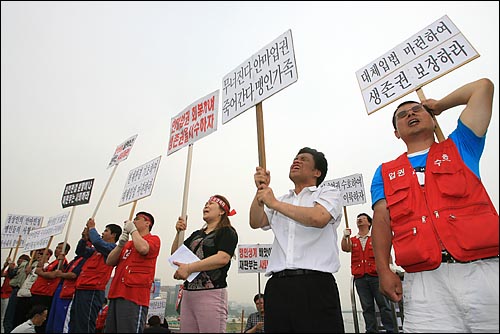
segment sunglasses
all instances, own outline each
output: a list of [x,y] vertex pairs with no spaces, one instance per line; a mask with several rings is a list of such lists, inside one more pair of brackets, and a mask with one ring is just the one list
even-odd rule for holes
[[410,112],[417,113],[421,112],[421,111],[425,110],[425,108],[422,104],[418,104],[408,109],[402,110],[396,113],[396,115],[397,119],[401,119],[406,117]]

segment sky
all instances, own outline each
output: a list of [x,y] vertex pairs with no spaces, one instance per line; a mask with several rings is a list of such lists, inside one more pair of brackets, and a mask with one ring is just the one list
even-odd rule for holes
[[[178,284],[167,261],[175,234],[175,224],[182,211],[188,147],[167,156],[171,119],[196,100],[222,87],[222,78],[288,29],[292,32],[298,80],[263,102],[266,166],[271,173],[271,186],[278,197],[294,186],[288,178],[289,166],[300,148],[307,146],[323,151],[329,164],[326,180],[362,173],[367,198],[366,203],[346,207],[347,222],[356,234],[355,218],[361,211],[371,214],[370,180],[379,164],[393,159],[405,151],[405,144],[394,136],[391,121],[392,112],[400,101],[419,98],[412,93],[369,115],[366,111],[355,72],[446,14],[481,56],[421,88],[428,98],[440,98],[464,84],[487,76],[495,85],[493,114],[480,167],[482,180],[497,210],[499,206],[499,97],[499,3],[483,1],[445,2],[269,2],[22,2],[1,1],[1,218],[2,229],[8,214],[40,215],[48,218],[62,213],[61,197],[66,184],[87,179],[95,179],[90,203],[75,207],[73,218],[62,234],[55,237],[53,245],[64,240],[66,232],[72,249],[67,257],[72,258],[83,227],[103,196],[95,218],[98,230],[102,231],[107,223],[121,223],[128,218],[133,205],[117,206],[129,171],[161,155],[161,160],[151,196],[139,200],[135,211],[151,211],[156,221],[152,233],[160,236],[162,244],[155,275],[165,286]],[[185,237],[203,226],[202,207],[212,194],[225,195],[238,213],[230,219],[239,234],[239,244],[270,244],[274,240],[272,231],[252,230],[248,223],[249,208],[256,190],[253,179],[255,167],[259,165],[255,108],[253,107],[223,125],[220,118],[217,130],[193,144],[187,208],[188,226]],[[262,292],[268,278],[255,273],[238,274],[236,259],[232,261],[228,277],[229,301],[251,304],[260,284]],[[344,310],[350,310],[350,255],[340,251],[341,270],[335,274]],[[111,180],[112,168],[107,168],[116,146],[136,134],[137,138],[127,160],[120,162]],[[462,109],[456,107],[439,116],[438,121],[445,137],[453,130]],[[338,232],[339,240],[346,223],[344,217]],[[8,254],[8,249],[2,249],[2,263]]]

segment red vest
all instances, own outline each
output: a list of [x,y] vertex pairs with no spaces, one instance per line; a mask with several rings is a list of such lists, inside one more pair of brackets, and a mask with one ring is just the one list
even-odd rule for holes
[[[76,288],[76,284],[77,278],[74,279],[65,279],[64,278],[62,287],[59,296],[62,299],[72,299]],[[81,257],[80,257],[70,262],[69,266],[66,272],[72,272],[77,265],[85,258]]]
[[364,250],[363,250],[361,242],[358,237],[352,237],[351,240],[352,247],[351,252],[351,273],[355,278],[359,278],[367,274],[371,276],[378,276],[376,271],[375,260],[372,243],[371,237],[368,236]]
[[393,246],[395,251],[396,263],[408,272],[415,272],[436,269],[441,263],[441,250],[445,249],[458,261],[469,261],[499,255],[499,217],[481,181],[464,163],[452,139],[448,139],[440,143],[433,143],[427,157],[424,186],[420,186],[413,169],[405,153],[395,160],[382,164],[382,175],[387,206],[390,212],[391,226],[393,233]]
[[[61,279],[61,278],[48,279],[44,278],[39,274],[37,278],[31,287],[30,291],[32,295],[53,296]],[[47,272],[55,271],[58,266],[59,260],[56,259],[48,265],[44,271]],[[66,267],[68,263],[65,257],[62,268]]]
[[99,251],[95,251],[87,260],[83,266],[79,276],[78,277],[76,283],[76,289],[81,290],[99,290],[104,291],[111,275],[114,266],[110,266],[105,263],[104,257]]
[[149,307],[150,297],[150,291],[154,280],[156,265],[156,261],[159,253],[161,241],[158,236],[149,233],[142,238],[149,244],[149,250],[148,254],[144,256],[139,254],[134,245],[133,241],[129,240],[121,251],[120,258],[115,270],[115,274],[108,293],[108,299],[119,298],[123,298],[138,305]]
[[1,299],[8,298],[10,298],[10,294],[11,294],[13,289],[11,285],[9,284],[10,280],[11,279],[7,276],[6,276],[3,283],[1,287]]

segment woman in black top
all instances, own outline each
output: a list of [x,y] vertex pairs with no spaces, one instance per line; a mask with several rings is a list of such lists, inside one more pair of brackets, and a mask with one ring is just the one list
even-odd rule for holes
[[[226,198],[220,195],[214,195],[208,200],[203,209],[203,219],[206,224],[199,230],[195,231],[184,241],[184,245],[190,249],[201,260],[190,263],[173,263],[179,266],[174,275],[175,279],[185,280],[182,295],[180,320],[181,332],[193,333],[200,332],[225,333],[228,310],[227,281],[226,283],[227,273],[230,267],[230,261],[233,256],[238,240],[237,232],[231,225],[229,217],[235,214]],[[186,230],[187,224],[180,216],[176,225],[177,233],[171,248],[173,254],[178,247],[179,232]],[[200,273],[190,282],[186,280],[190,274],[196,272]]]

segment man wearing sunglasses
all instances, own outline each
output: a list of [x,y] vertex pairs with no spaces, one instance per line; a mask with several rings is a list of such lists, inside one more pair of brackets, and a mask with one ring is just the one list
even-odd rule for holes
[[[481,181],[479,173],[479,162],[485,143],[485,136],[491,118],[494,87],[490,79],[480,79],[458,88],[440,100],[428,99],[420,103],[408,101],[399,105],[393,115],[394,135],[405,142],[408,150],[395,160],[382,164],[376,171],[371,185],[372,205],[374,212],[372,237],[381,292],[397,303],[404,297],[404,332],[433,332],[437,328],[446,332],[499,332],[498,312],[499,306],[499,222],[498,215]],[[461,105],[466,105],[459,117],[457,127],[446,140],[436,144],[434,139],[435,117],[449,109]],[[396,263],[406,270],[403,282],[389,267],[391,244],[394,248]]]

